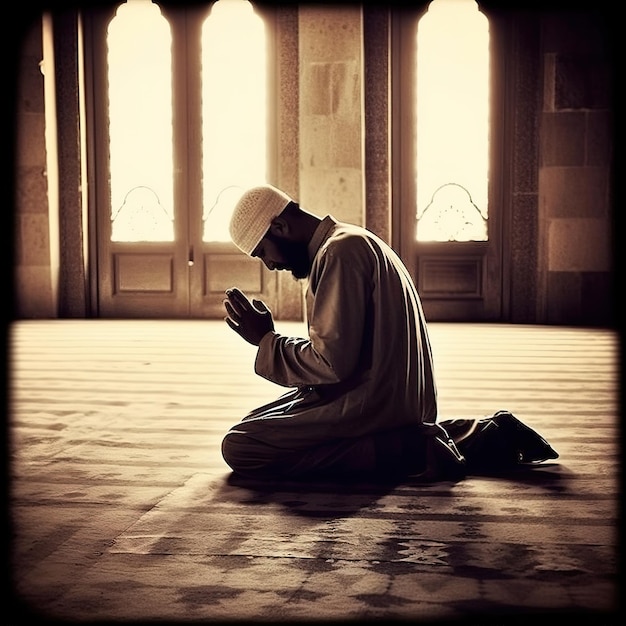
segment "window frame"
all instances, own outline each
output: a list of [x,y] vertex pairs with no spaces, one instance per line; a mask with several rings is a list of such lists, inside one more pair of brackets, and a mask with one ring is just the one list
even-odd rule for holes
[[[490,43],[490,139],[488,204],[489,208],[488,241],[452,242],[418,242],[416,236],[417,221],[416,217],[417,197],[415,170],[416,164],[415,152],[417,127],[415,106],[411,106],[416,97],[415,65],[417,50],[417,28],[419,20],[427,11],[429,2],[414,7],[391,10],[391,31],[390,38],[391,60],[391,134],[392,244],[406,264],[416,285],[421,288],[418,249],[433,255],[444,254],[478,258],[488,254],[490,245],[496,245],[500,277],[491,278],[489,268],[484,270],[482,279],[493,279],[489,298],[499,298],[500,302],[491,306],[496,312],[487,313],[488,319],[507,320],[509,312],[509,262],[510,186],[513,151],[510,117],[506,112],[513,102],[512,93],[513,84],[508,62],[512,51],[510,19],[506,13],[495,11],[481,2],[479,8],[489,21]],[[450,320],[456,315],[452,310],[455,300],[450,297]],[[474,297],[479,298],[485,295],[477,292]]]

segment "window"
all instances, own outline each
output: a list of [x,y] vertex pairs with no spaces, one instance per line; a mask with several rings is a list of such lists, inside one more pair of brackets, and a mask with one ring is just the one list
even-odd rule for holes
[[109,133],[112,241],[172,241],[174,237],[173,218],[173,135],[171,79],[171,33],[167,22],[156,5],[149,0],[130,0],[120,6],[107,31],[109,102]]
[[203,187],[204,192],[203,241],[229,241],[228,223],[236,201],[245,189],[266,180],[267,128],[266,49],[266,36],[264,22],[254,11],[250,3],[243,0],[220,0],[214,4],[203,28],[202,43],[202,79]]
[[489,28],[487,18],[480,12],[475,0],[434,0],[418,23],[416,76],[417,86],[417,134],[416,157],[417,217],[417,241],[487,241],[489,163]]
[[[119,6],[107,32],[109,103],[109,141],[112,240],[132,242],[174,240],[172,62],[172,38],[170,25],[158,5],[148,0],[129,0]],[[265,24],[247,0],[217,0],[202,25],[200,48],[202,74],[201,105],[202,151],[203,241],[229,241],[228,222],[236,201],[246,187],[266,181],[267,157],[267,104],[266,39]]]

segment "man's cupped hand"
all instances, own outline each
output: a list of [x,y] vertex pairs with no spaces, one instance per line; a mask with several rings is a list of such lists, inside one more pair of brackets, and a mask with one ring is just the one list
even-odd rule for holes
[[269,332],[274,331],[274,324],[271,311],[263,301],[255,299],[251,300],[238,288],[231,288],[226,290],[226,299],[222,300],[228,316],[224,318],[229,326],[250,344],[258,346],[262,338]]

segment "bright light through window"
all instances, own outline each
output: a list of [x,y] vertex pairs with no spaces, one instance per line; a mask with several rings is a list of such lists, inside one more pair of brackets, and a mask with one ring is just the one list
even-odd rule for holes
[[264,24],[249,2],[242,0],[219,0],[213,6],[203,28],[202,41],[202,98],[204,222],[203,241],[229,241],[228,224],[233,209],[244,188],[266,182],[267,137],[266,38]]
[[110,170],[112,241],[172,241],[174,237],[173,218],[173,176],[171,64],[171,34],[169,25],[156,5],[149,0],[130,0],[119,7],[109,26],[107,39],[108,47]]
[[417,47],[417,239],[421,241],[478,241],[487,240],[489,135],[489,31],[487,18],[480,12],[475,0],[433,0],[418,25]]

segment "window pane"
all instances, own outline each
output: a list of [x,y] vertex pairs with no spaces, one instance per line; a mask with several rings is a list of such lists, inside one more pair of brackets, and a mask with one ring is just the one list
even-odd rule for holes
[[480,12],[475,0],[434,0],[418,24],[417,47],[417,239],[421,241],[478,241],[487,239],[488,198],[489,120],[489,34],[487,18]]
[[109,26],[107,37],[108,49],[110,168],[112,241],[170,241],[174,240],[173,217],[173,175],[171,61],[171,34],[169,26],[158,7],[149,0],[129,0],[119,7]]
[[204,226],[203,241],[229,241],[228,224],[234,205],[245,188],[265,181],[267,146],[266,39],[264,22],[254,11],[252,5],[244,0],[217,0],[203,26],[202,43],[202,118]]

